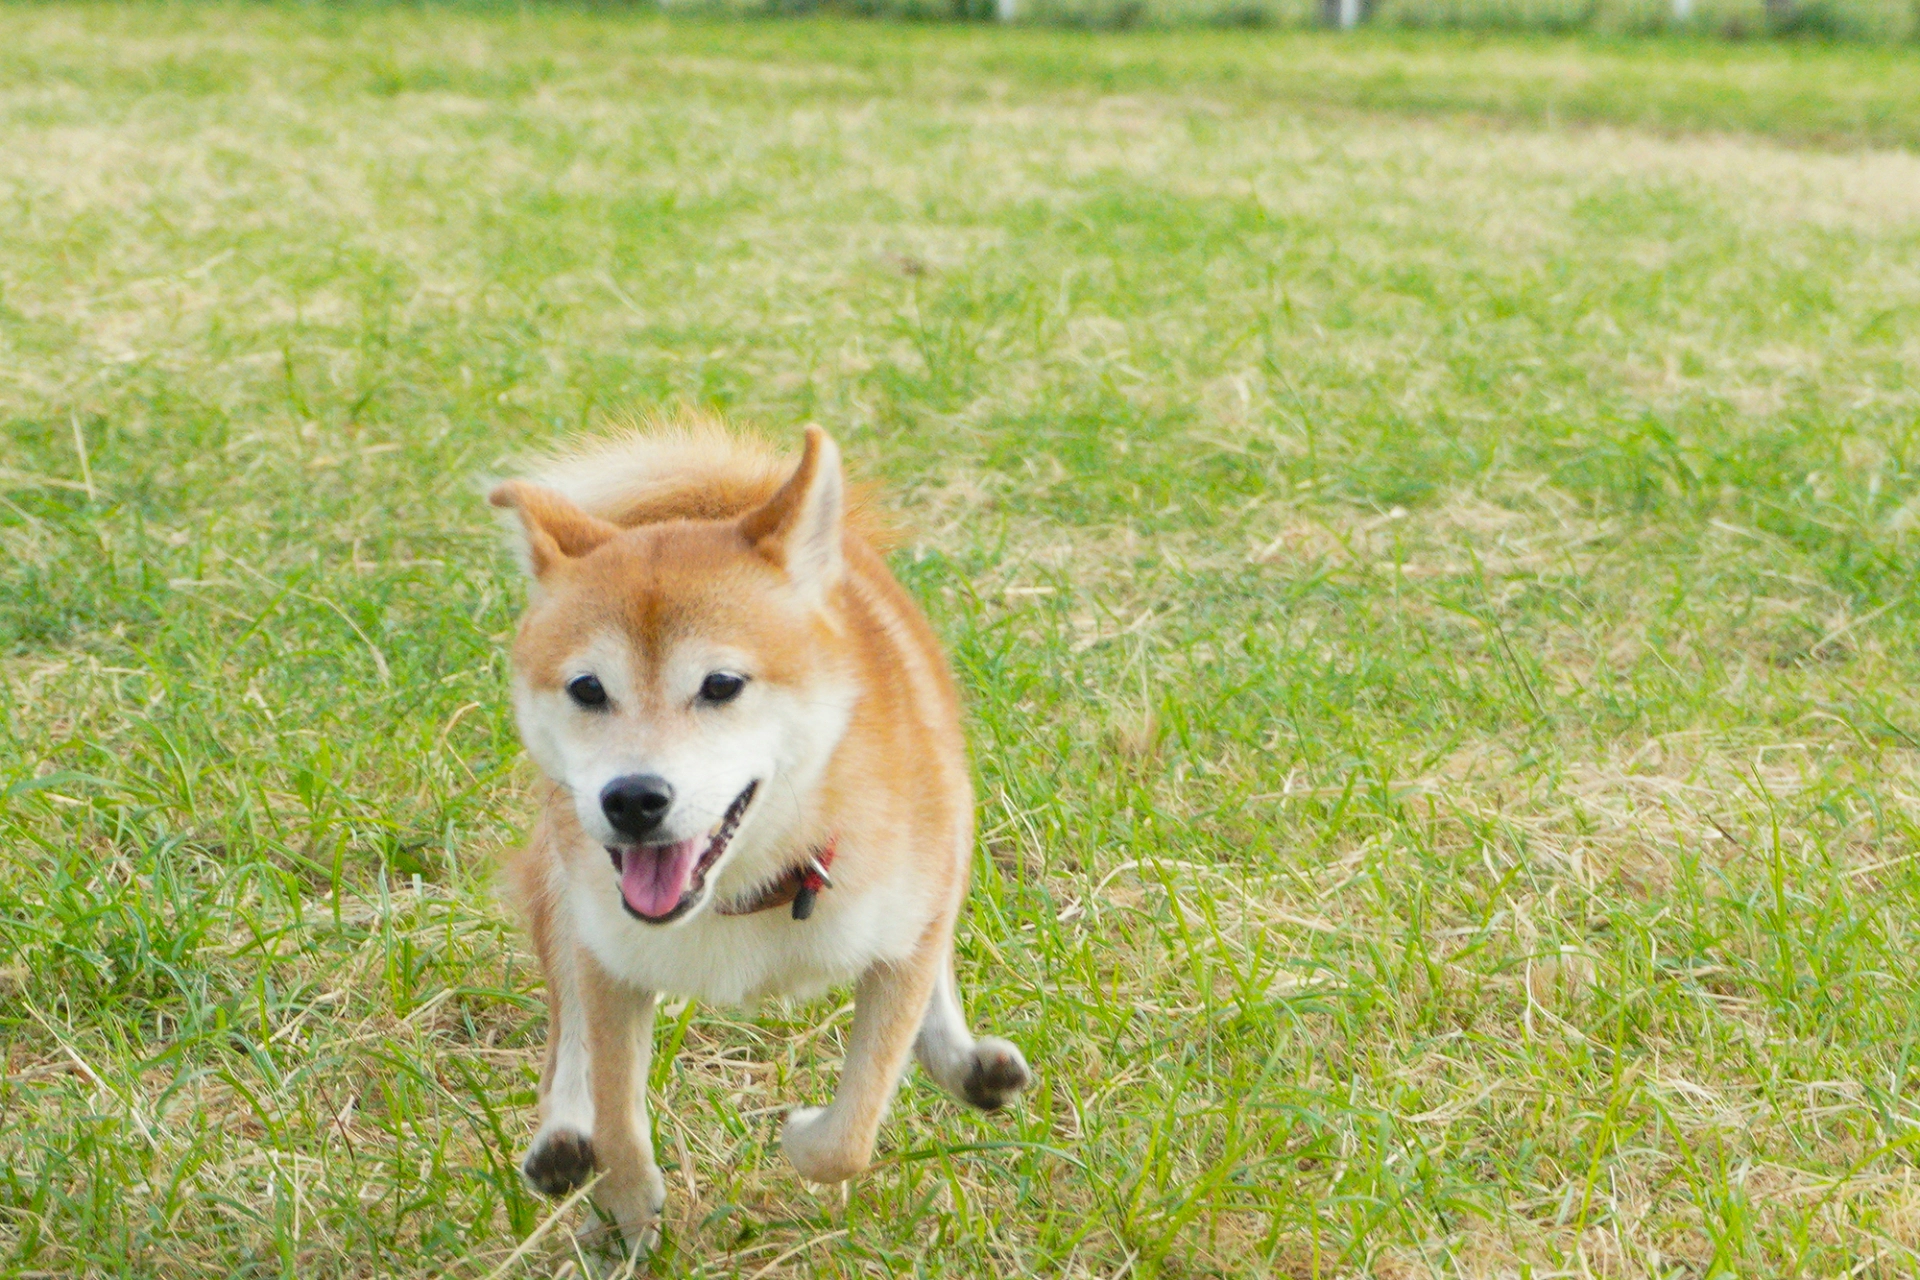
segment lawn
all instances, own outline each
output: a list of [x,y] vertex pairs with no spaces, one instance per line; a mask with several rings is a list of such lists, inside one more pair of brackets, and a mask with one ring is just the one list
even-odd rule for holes
[[1041,1081],[1009,1114],[976,1117],[909,1075],[872,1171],[843,1198],[799,1183],[774,1142],[782,1108],[827,1096],[848,1022],[842,1001],[733,1011],[669,1005],[655,1070],[657,1140],[672,1190],[664,1249],[640,1274],[707,1276],[1909,1276],[1920,1263],[1920,594],[1920,122],[1920,68],[1886,49],[1211,32],[1168,35],[664,20],[623,10],[45,5],[0,9],[0,1269],[9,1276],[570,1277],[605,1269],[518,1179],[544,1025],[537,974],[494,876],[533,808],[504,693],[504,649],[523,590],[480,493],[520,452],[673,403],[715,407],[784,438],[822,422],[910,530],[894,565],[947,639],[968,698],[982,833],[959,963],[975,1021],[1019,1040]]

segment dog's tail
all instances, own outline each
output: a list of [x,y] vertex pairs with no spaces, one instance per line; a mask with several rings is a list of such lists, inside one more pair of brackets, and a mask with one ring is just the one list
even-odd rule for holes
[[[557,491],[587,513],[625,528],[675,519],[730,519],[768,502],[793,472],[798,458],[783,456],[768,441],[733,430],[715,416],[685,412],[670,418],[645,420],[625,434],[584,440],[575,447],[534,461],[527,479]],[[847,531],[882,550],[896,542],[894,531],[862,486],[847,485]]]

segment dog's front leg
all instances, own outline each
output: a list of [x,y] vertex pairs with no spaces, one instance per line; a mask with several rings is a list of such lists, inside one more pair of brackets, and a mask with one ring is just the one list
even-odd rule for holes
[[855,988],[855,1015],[842,1075],[832,1103],[824,1108],[795,1108],[785,1123],[781,1142],[789,1159],[801,1176],[818,1183],[838,1183],[854,1176],[868,1167],[874,1141],[915,1039],[944,954],[940,940],[929,940],[911,960],[899,965],[877,965],[865,972]]
[[584,949],[556,943],[540,947],[547,977],[550,1018],[548,1056],[541,1084],[542,1123],[522,1167],[535,1188],[556,1198],[579,1188],[598,1170],[605,1174],[593,1193],[598,1203],[613,1215],[630,1244],[649,1245],[664,1198],[664,1182],[654,1162],[647,1122],[646,1091],[656,996],[616,985]]
[[956,981],[949,956],[941,967],[914,1049],[925,1070],[951,1095],[984,1111],[998,1110],[1031,1083],[1031,1073],[1020,1050],[1007,1040],[991,1036],[976,1039],[969,1030],[960,1003]]
[[575,949],[554,939],[545,901],[534,897],[531,908],[535,940],[545,974],[549,1017],[547,1053],[539,1089],[541,1123],[521,1168],[534,1188],[552,1197],[565,1196],[587,1182],[596,1167],[593,1145],[594,1110],[590,1078],[589,1031]]
[[583,1011],[587,1026],[590,1087],[593,1105],[593,1148],[596,1165],[603,1175],[593,1192],[596,1202],[613,1216],[628,1244],[636,1248],[650,1248],[657,1234],[657,1222],[665,1200],[664,1181],[653,1156],[646,1097],[657,996],[651,992],[639,992],[613,981],[584,950],[578,953]]

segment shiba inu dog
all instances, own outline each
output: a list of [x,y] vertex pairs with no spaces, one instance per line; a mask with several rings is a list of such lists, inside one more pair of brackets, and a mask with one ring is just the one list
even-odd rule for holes
[[532,596],[513,647],[513,699],[525,747],[545,776],[544,811],[527,845],[510,860],[509,883],[528,921],[548,985],[549,1047],[540,1087],[540,1125],[522,1169],[541,1192],[562,1195],[601,1171],[593,1194],[634,1245],[650,1243],[665,1196],[645,1114],[653,1010],[662,994],[732,1003],[854,984],[856,1007],[842,1075],[830,1106],[795,1108],[784,1121],[782,1149],[805,1179],[836,1184],[863,1171],[910,1050],[944,1090],[981,1109],[998,1109],[1029,1083],[1029,1068],[1013,1043],[968,1032],[952,968],[952,932],[967,887],[973,839],[972,800],[956,691],[932,631],[876,551],[878,523],[850,498],[834,442],[811,427],[797,466],[710,422],[607,442],[551,463],[536,478],[500,484],[489,501],[516,511]]

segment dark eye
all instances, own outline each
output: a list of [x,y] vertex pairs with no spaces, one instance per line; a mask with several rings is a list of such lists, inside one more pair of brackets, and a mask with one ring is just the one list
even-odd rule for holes
[[713,672],[706,676],[699,691],[700,700],[715,704],[726,703],[738,696],[746,683],[746,677],[737,674],[726,672]]
[[577,705],[589,709],[600,709],[608,704],[608,696],[603,686],[596,676],[589,674],[579,676],[568,682],[566,689],[568,694]]

